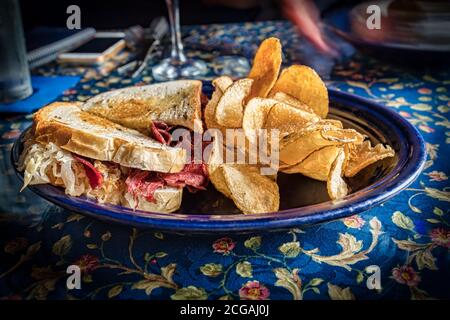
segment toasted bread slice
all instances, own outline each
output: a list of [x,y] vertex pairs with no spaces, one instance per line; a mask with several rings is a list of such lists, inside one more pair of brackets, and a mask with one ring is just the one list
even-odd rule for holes
[[82,106],[83,110],[144,133],[149,132],[152,120],[162,121],[170,125],[181,126],[197,131],[201,131],[201,103],[200,96],[202,88],[202,81],[192,80],[180,80],[143,86],[137,87],[128,87],[103,93],[93,97],[85,102]]
[[140,196],[135,200],[130,193],[125,193],[122,201],[122,205],[133,209],[137,209],[151,212],[170,213],[176,211],[180,208],[182,200],[183,188],[165,187],[156,190],[154,194],[155,202],[149,202],[144,198]]
[[77,103],[55,102],[39,110],[34,117],[34,132],[36,141],[44,144],[52,142],[63,149],[88,158],[114,162],[126,167],[137,168],[142,170],[164,172],[178,172],[182,170],[185,164],[186,153],[184,149],[166,146],[135,130],[127,128],[95,115],[82,111]]

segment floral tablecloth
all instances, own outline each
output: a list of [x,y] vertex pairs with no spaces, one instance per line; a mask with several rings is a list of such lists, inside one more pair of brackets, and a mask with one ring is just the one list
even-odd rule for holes
[[[30,116],[2,116],[0,123],[0,182],[0,299],[381,299],[405,299],[450,298],[450,269],[449,252],[450,244],[449,211],[450,191],[448,186],[450,129],[448,117],[450,106],[450,74],[447,70],[413,72],[356,54],[349,62],[336,65],[331,75],[330,86],[376,100],[397,111],[419,129],[427,143],[428,160],[422,174],[412,186],[385,204],[364,213],[340,220],[283,232],[239,235],[231,234],[204,236],[180,235],[134,229],[126,226],[106,223],[64,210],[48,203],[27,190],[19,194],[20,185],[10,164],[9,153],[13,141],[30,122]],[[285,61],[294,63],[298,58],[292,53],[301,42],[290,24],[283,22],[188,28],[190,34],[208,33],[208,28],[223,29],[239,38],[239,43],[257,43],[268,35],[280,36],[287,53]],[[61,100],[82,100],[99,92],[136,83],[113,73],[105,77],[98,76],[86,77],[75,87],[62,93]],[[73,264],[80,266],[82,273],[81,289],[66,289],[67,267]],[[369,289],[366,281],[376,274],[378,269],[381,274],[379,288]],[[58,73],[58,68],[48,66],[35,72],[43,76]],[[141,84],[152,82],[148,72],[136,81]],[[216,53],[212,50],[201,57],[209,59]],[[190,50],[192,56],[200,53]]]

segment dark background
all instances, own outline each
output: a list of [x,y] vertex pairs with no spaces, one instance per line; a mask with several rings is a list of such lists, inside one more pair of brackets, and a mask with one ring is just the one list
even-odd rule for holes
[[[39,1],[33,0],[20,0],[22,16],[25,30],[38,26],[65,27],[68,15],[65,11],[69,5],[76,4],[81,8],[81,28],[94,27],[98,29],[124,28],[137,24],[147,26],[154,17],[168,14],[164,0],[112,0],[106,1],[78,0]],[[247,9],[235,9],[214,5],[207,5],[201,0],[180,0],[180,7],[181,23],[186,25],[195,24],[201,24],[281,19],[282,16],[278,7],[278,1],[271,1],[261,0],[259,7]]]
[[[65,27],[68,15],[65,11],[69,5],[76,4],[81,8],[81,28],[90,27],[104,29],[125,28],[137,24],[148,26],[152,18],[168,14],[164,0],[61,0],[54,1],[45,0],[20,0],[22,19],[26,31],[36,26]],[[181,24],[185,25],[236,22],[275,20],[284,19],[281,8],[281,0],[253,0],[257,5],[247,9],[235,9],[227,6],[207,4],[213,0],[180,0],[180,8]],[[340,6],[361,2],[361,0],[312,0],[323,14]],[[238,0],[234,0],[233,2],[241,3]]]

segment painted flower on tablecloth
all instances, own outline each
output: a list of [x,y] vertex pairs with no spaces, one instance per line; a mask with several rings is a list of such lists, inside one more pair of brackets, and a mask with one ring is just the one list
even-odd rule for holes
[[365,221],[358,215],[352,215],[354,216],[347,217],[343,219],[342,220],[345,225],[349,228],[353,228],[360,229],[365,223]]
[[200,271],[205,275],[211,277],[216,277],[220,275],[222,273],[223,269],[222,265],[221,264],[209,263],[200,267]]
[[178,289],[171,297],[172,300],[205,300],[209,297],[208,296],[206,292],[203,288],[199,288],[191,285],[187,287]]
[[430,159],[433,160],[437,158],[437,153],[439,148],[439,144],[434,144],[426,143],[426,151]]
[[4,252],[11,254],[13,254],[23,249],[27,246],[28,242],[27,239],[26,239],[22,237],[17,237],[19,238],[16,238],[7,242],[4,247]]
[[80,268],[81,271],[87,274],[91,272],[97,268],[99,264],[99,258],[93,255],[87,254],[82,256],[81,256],[79,260],[74,263],[76,265]]
[[289,258],[293,258],[297,257],[300,253],[301,252],[300,243],[297,241],[293,241],[295,242],[288,242],[283,244],[278,248],[281,253],[285,256]]
[[77,93],[77,90],[75,89],[68,89],[64,91],[63,94],[64,95],[73,95]]
[[419,88],[418,91],[420,94],[430,94],[433,92],[428,88]]
[[440,171],[433,171],[425,174],[430,178],[430,181],[443,181],[448,180],[448,178],[446,174],[444,172]]
[[239,295],[241,299],[248,300],[266,300],[270,296],[270,292],[268,288],[261,284],[256,280],[252,280],[254,281],[249,281],[243,285],[239,291]]
[[448,102],[447,105],[440,105],[437,107],[438,111],[440,111],[442,113],[448,113],[446,112],[450,111],[450,102]]
[[420,129],[425,132],[427,133],[431,133],[435,132],[435,129],[427,125],[422,124],[418,126],[419,128]]
[[410,118],[411,116],[411,114],[405,111],[400,111],[399,114],[404,117],[406,118]]
[[418,285],[418,284],[421,280],[421,278],[417,272],[410,266],[400,266],[402,267],[397,267],[392,269],[392,278],[398,282],[398,283],[405,284],[410,287],[414,287]]
[[450,248],[450,230],[446,230],[443,228],[434,228],[430,233],[430,235],[432,242],[438,245],[446,248]]
[[235,246],[235,244],[231,238],[227,237],[223,237],[215,241],[212,246],[214,250],[214,252],[219,253],[221,253],[225,255],[229,254],[234,248]]

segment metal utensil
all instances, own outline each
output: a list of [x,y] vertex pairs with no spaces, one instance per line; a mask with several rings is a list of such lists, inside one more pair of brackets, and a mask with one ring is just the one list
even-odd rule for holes
[[132,73],[132,78],[135,78],[141,74],[143,70],[147,67],[148,63],[153,57],[157,48],[161,45],[161,41],[168,32],[169,28],[168,22],[165,17],[159,17],[152,21],[149,29],[153,31],[151,35],[153,41],[148,50],[144,58],[137,69]]

